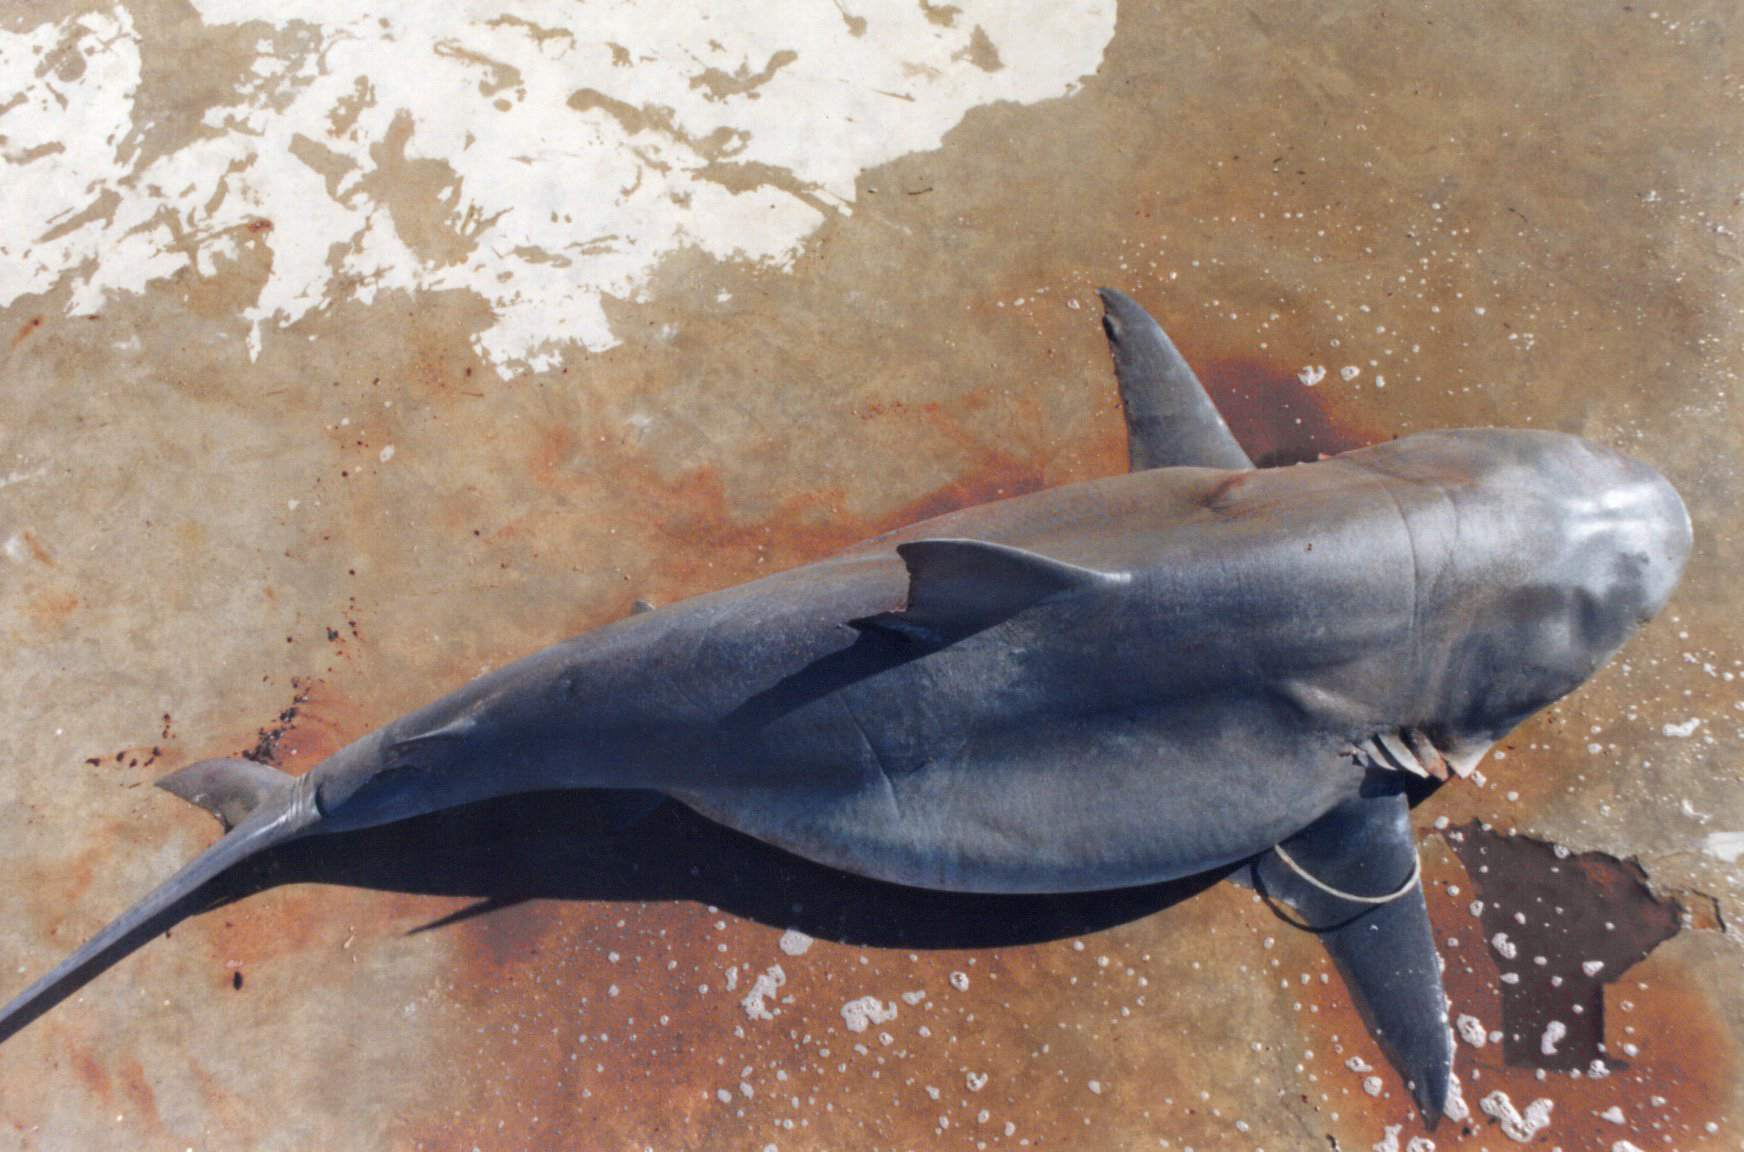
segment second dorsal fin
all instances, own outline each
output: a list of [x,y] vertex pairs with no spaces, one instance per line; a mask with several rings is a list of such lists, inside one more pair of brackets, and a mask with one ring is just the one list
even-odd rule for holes
[[1098,291],[1105,305],[1104,326],[1113,353],[1128,433],[1130,471],[1183,466],[1247,469],[1254,468],[1189,366],[1154,319],[1136,301],[1117,291],[1105,288]]

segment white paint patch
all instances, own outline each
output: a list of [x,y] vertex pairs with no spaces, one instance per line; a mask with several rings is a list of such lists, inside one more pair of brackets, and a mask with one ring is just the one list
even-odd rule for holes
[[784,953],[791,956],[800,956],[805,954],[813,944],[813,938],[799,930],[790,928],[784,931],[778,942],[778,948]]
[[745,1014],[752,1020],[772,1020],[776,1013],[767,1006],[767,1001],[777,996],[779,990],[786,982],[785,973],[779,965],[774,965],[758,976],[741,1002]]
[[873,996],[865,996],[842,1005],[841,1013],[849,1030],[856,1033],[866,1031],[869,1025],[885,1023],[897,1017],[897,1009],[894,1002],[882,1002]]
[[1692,736],[1702,722],[1700,718],[1693,717],[1680,724],[1665,724],[1662,728],[1662,734],[1668,737],[1685,738]]
[[[630,0],[468,0],[420,6],[349,0],[193,0],[206,25],[260,28],[259,55],[202,123],[202,137],[158,153],[142,149],[135,114],[145,39],[125,3],[0,38],[0,305],[69,285],[71,313],[94,313],[108,297],[190,270],[207,277],[248,243],[271,249],[270,274],[242,316],[251,322],[250,352],[259,353],[263,328],[283,328],[339,300],[371,301],[381,290],[469,290],[490,303],[496,322],[476,337],[477,349],[501,370],[555,366],[569,343],[597,351],[617,343],[600,303],[604,295],[634,299],[664,258],[685,248],[769,268],[786,268],[830,213],[849,214],[861,172],[906,154],[934,149],[971,108],[997,101],[1029,103],[1070,94],[1098,65],[1115,28],[1115,0],[955,0],[953,20],[939,25],[911,0],[863,0],[848,11],[816,0],[768,0],[724,10],[706,0],[655,4]],[[391,173],[406,163],[422,164],[423,187]]]
[[1456,1021],[1457,1030],[1462,1039],[1473,1048],[1484,1048],[1486,1041],[1486,1032],[1481,1022],[1474,1016],[1467,1014],[1461,1014]]
[[1541,1131],[1548,1127],[1554,1104],[1549,1098],[1542,1098],[1532,1101],[1522,1115],[1516,1108],[1505,1091],[1497,1090],[1484,1097],[1479,1109],[1496,1120],[1507,1137],[1519,1143],[1528,1143]]
[[1735,863],[1744,855],[1744,831],[1710,833],[1704,840],[1702,846],[1703,852],[1728,864]]

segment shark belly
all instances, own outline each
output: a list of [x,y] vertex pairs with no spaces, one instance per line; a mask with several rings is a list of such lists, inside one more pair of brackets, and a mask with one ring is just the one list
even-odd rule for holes
[[1240,861],[1295,833],[1356,792],[1362,776],[1329,734],[1303,729],[1287,703],[1257,694],[1188,699],[1108,713],[1062,717],[968,734],[918,758],[892,758],[850,722],[827,749],[813,741],[784,763],[777,745],[728,749],[705,781],[670,789],[671,795],[712,819],[816,861],[878,879],[934,889],[995,893],[1028,893],[1101,890],[1168,880]]

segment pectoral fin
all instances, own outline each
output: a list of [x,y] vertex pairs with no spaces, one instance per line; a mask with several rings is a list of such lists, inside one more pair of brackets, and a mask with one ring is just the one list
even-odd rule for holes
[[1248,469],[1253,467],[1192,370],[1154,319],[1131,298],[1110,288],[1098,290],[1105,306],[1104,327],[1113,353],[1129,437],[1130,471],[1182,466]]
[[1432,1125],[1441,1115],[1451,1079],[1453,1047],[1439,965],[1418,872],[1416,844],[1409,823],[1404,791],[1390,790],[1383,794],[1353,798],[1287,840],[1255,864],[1256,886],[1320,936],[1344,977],[1360,1012],[1405,1079],[1426,1121]]
[[971,539],[937,539],[905,542],[896,547],[907,567],[910,581],[905,609],[856,621],[856,626],[883,628],[917,638],[946,640],[985,629],[1029,607],[1056,596],[1117,588],[1130,582],[1131,574],[1104,572],[1070,564],[1017,548]]

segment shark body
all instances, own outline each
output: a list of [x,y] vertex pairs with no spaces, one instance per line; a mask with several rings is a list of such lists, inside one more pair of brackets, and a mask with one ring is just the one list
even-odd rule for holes
[[1407,817],[1409,794],[1467,774],[1494,740],[1589,677],[1672,594],[1690,547],[1690,523],[1675,490],[1650,467],[1573,436],[1538,431],[1470,430],[1421,434],[1315,463],[1256,471],[1163,331],[1128,297],[1103,293],[1129,432],[1131,472],[946,514],[802,567],[624,619],[499,669],[357,741],[298,779],[248,761],[204,761],[165,779],[163,786],[218,813],[229,833],[0,1012],[0,1031],[23,1024],[38,1004],[136,928],[239,860],[294,837],[366,827],[509,793],[556,788],[616,789],[628,816],[669,796],[722,823],[814,860],[903,885],[986,893],[1086,891],[1146,884],[1250,861],[1252,881],[1319,931],[1431,1123],[1448,1095],[1453,1045]]

